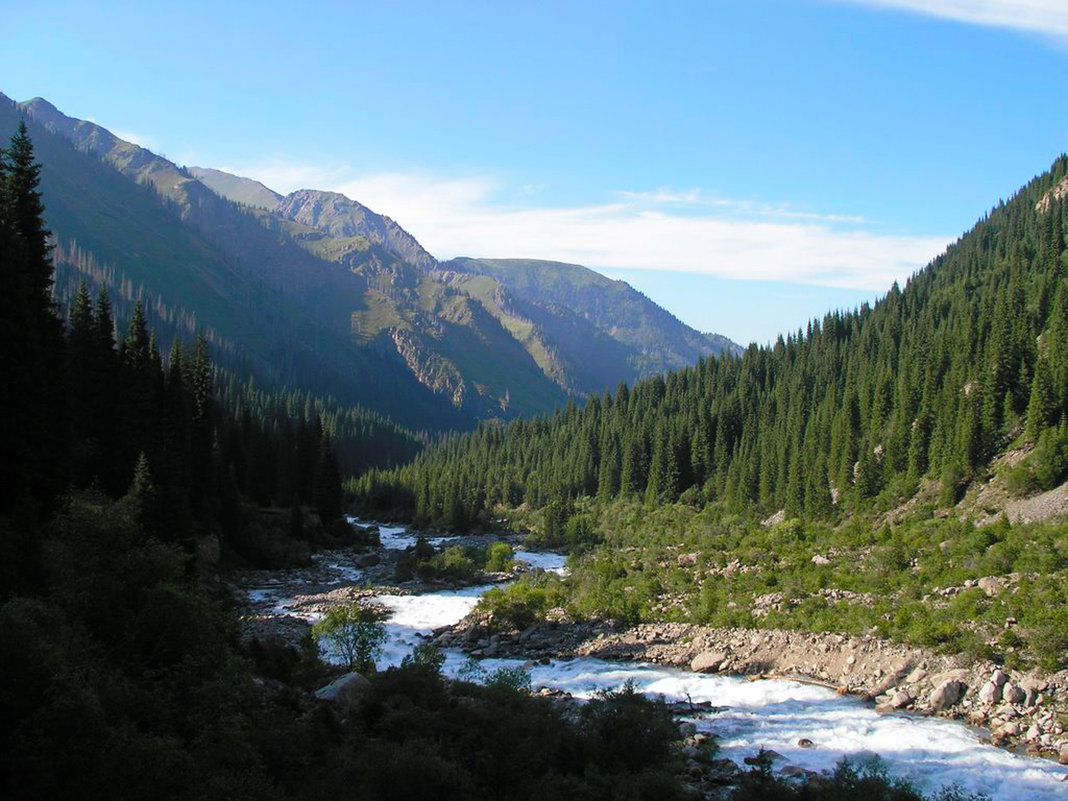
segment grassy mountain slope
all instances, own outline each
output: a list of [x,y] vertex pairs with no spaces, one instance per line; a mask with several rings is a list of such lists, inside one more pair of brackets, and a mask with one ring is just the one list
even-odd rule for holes
[[[307,306],[307,295],[281,291],[261,270],[261,262],[240,259],[188,222],[188,208],[162,199],[152,184],[137,183],[59,134],[52,116],[47,128],[32,112],[26,118],[42,170],[42,186],[48,222],[66,252],[81,251],[81,256],[67,258],[58,271],[94,268],[98,280],[108,285],[121,313],[123,297],[142,293],[196,320],[197,326],[238,347],[230,366],[248,365],[267,383],[298,385],[379,411],[413,427],[455,427],[469,420],[418,384],[400,361],[349,345],[348,307],[341,307],[330,327]],[[191,186],[180,195],[188,199],[200,194],[190,181],[127,142],[112,145],[117,160],[139,175],[153,175],[161,184],[166,176]],[[272,236],[255,219],[210,192],[206,202],[225,204],[212,231],[221,236],[228,219],[230,231],[253,230],[261,237]],[[13,132],[21,116],[18,108],[5,98],[0,103],[0,131]],[[111,140],[99,130],[86,129],[85,144],[107,146]],[[321,261],[313,266],[322,274],[337,267]],[[314,261],[303,249],[293,247],[302,260]],[[78,279],[70,278],[58,288],[69,288]],[[195,213],[205,213],[202,206],[191,205]],[[257,250],[269,250],[262,240]]]
[[304,189],[292,193],[279,201],[274,210],[281,216],[317,229],[337,238],[361,237],[395,255],[407,263],[425,270],[435,266],[436,261],[414,238],[389,217],[377,214],[361,204],[338,193]]
[[[327,380],[308,385],[325,394],[354,399],[374,409],[403,416],[403,422],[411,427],[464,426],[475,418],[547,411],[566,397],[493,319],[484,313],[453,315],[453,319],[437,320],[417,300],[445,290],[439,285],[429,291],[418,286],[435,283],[424,272],[352,229],[334,229],[338,235],[271,211],[240,205],[217,194],[176,165],[136,145],[122,141],[98,125],[66,117],[42,99],[21,105],[31,118],[73,142],[76,155],[103,160],[94,174],[107,175],[112,185],[122,185],[120,173],[128,179],[124,190],[140,195],[139,205],[156,204],[161,220],[183,227],[225,267],[219,276],[181,270],[186,257],[167,247],[169,269],[158,267],[159,252],[151,260],[117,263],[110,250],[124,247],[128,232],[99,224],[56,224],[57,233],[68,236],[96,235],[89,251],[161,297],[166,304],[199,312],[205,289],[197,285],[203,276],[227,299],[211,298],[210,314],[200,313],[205,322],[230,315],[237,319],[263,317],[275,338],[295,321],[309,325],[299,357],[325,362],[347,383],[347,391]],[[272,291],[287,308],[285,322],[270,313],[274,307],[239,291],[240,283],[230,272]],[[408,331],[376,329],[367,336],[366,319],[387,319]],[[264,360],[286,366],[295,358],[275,346]],[[234,330],[231,320],[224,336],[242,343],[251,332]],[[140,224],[141,235],[153,241],[165,241]],[[374,214],[387,232],[401,228]],[[309,216],[310,221],[325,225],[328,215]],[[89,193],[83,196],[89,206],[97,205]],[[96,178],[83,183],[95,192]],[[398,313],[382,313],[393,306]]]
[[[626,285],[580,267],[540,262],[454,262],[444,271],[411,235],[389,218],[337,193],[302,189],[283,198],[258,182],[214,170],[179,166],[92,123],[68,117],[38,97],[19,106],[37,123],[74,144],[74,150],[113,168],[102,183],[116,185],[116,171],[137,186],[137,206],[155,205],[154,214],[187,230],[179,234],[212,254],[207,260],[190,257],[172,243],[161,249],[154,225],[125,227],[111,223],[128,216],[116,204],[105,221],[99,215],[108,205],[91,199],[98,177],[86,181],[80,200],[68,185],[56,200],[58,216],[67,200],[79,210],[56,222],[57,232],[78,242],[69,244],[79,263],[117,267],[117,281],[144,288],[165,314],[209,326],[219,319],[216,342],[252,348],[262,364],[276,364],[291,379],[294,362],[323,362],[336,377],[321,377],[314,389],[341,397],[372,395],[366,377],[413,398],[431,422],[545,413],[571,397],[597,393],[618,383],[693,362],[723,345],[687,327]],[[426,390],[460,412],[433,412]],[[147,246],[144,260],[127,258],[129,242]],[[280,334],[293,326],[305,332],[297,338]],[[383,393],[377,393],[375,409],[383,409]],[[409,394],[414,379],[423,389]],[[191,259],[199,269],[182,269]],[[393,401],[406,408],[407,396]],[[282,338],[282,346],[264,343]]]
[[217,194],[232,201],[256,208],[269,209],[275,208],[283,197],[256,180],[235,176],[217,169],[194,167],[185,167],[187,172]]
[[631,350],[628,360],[637,378],[692,365],[700,358],[739,348],[723,336],[703,334],[692,329],[624,282],[610,279],[582,266],[548,261],[516,259],[481,259],[459,258],[443,264],[443,269],[492,276],[529,308],[535,306],[548,310],[565,309],[586,320],[594,327]]
[[[437,264],[413,237],[391,220],[342,195],[330,192],[301,190],[279,199],[272,212],[261,215],[265,225],[286,227],[277,218],[289,221],[289,235],[320,257],[346,265],[352,271],[369,277],[386,270],[390,284],[409,288],[424,280],[383,262],[370,251],[375,244],[440,283],[477,301],[519,342],[545,376],[567,394],[584,395],[599,392],[618,383],[694,363],[699,357],[737,347],[724,337],[694,331],[626,285],[579,266],[537,261],[456,259],[436,270]],[[418,316],[419,303],[405,308],[381,308],[383,297],[368,299],[366,313],[357,314],[356,324],[367,338],[407,317]],[[262,184],[214,171],[204,171],[208,185],[222,195],[241,203]],[[423,341],[419,346],[443,365],[451,360],[432,341]],[[557,402],[563,395],[541,390],[533,403],[520,400],[520,407],[537,409],[547,396]],[[426,319],[421,325],[434,328],[439,322]],[[443,371],[432,370],[439,384]]]
[[620,381],[632,381],[638,376],[629,361],[632,350],[569,309],[555,304],[522,302],[516,294],[503,287],[498,279],[488,275],[443,271],[444,280],[457,290],[475,299],[506,328],[531,356],[545,374],[572,394],[592,394],[614,386]]

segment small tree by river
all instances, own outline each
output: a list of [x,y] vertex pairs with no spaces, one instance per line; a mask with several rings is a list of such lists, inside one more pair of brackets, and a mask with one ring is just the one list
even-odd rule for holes
[[333,607],[313,628],[313,636],[319,641],[325,640],[346,663],[350,670],[365,673],[374,672],[376,658],[380,655],[387,636],[382,614],[374,609],[354,603]]

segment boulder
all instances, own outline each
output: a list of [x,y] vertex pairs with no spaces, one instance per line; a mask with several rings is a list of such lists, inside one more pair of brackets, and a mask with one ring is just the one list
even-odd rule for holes
[[1002,690],[1002,696],[1005,701],[1012,704],[1018,704],[1023,702],[1026,697],[1026,693],[1020,687],[1010,682],[1005,684]]
[[936,711],[946,710],[956,704],[963,696],[967,688],[963,682],[951,679],[942,682],[932,691],[929,701],[931,708]]
[[1068,743],[1064,743],[1060,748],[1058,757],[1060,764],[1064,765],[1068,765]]
[[1008,682],[1008,676],[1002,670],[998,669],[993,672],[991,678],[991,682],[997,686],[1000,687],[1004,685]]
[[711,762],[709,766],[709,771],[705,780],[714,785],[729,785],[735,783],[739,774],[743,771],[730,759],[719,759]]
[[381,557],[376,553],[370,553],[360,556],[356,561],[356,565],[360,568],[367,568],[379,565],[381,562]]
[[889,706],[894,709],[900,709],[906,707],[912,703],[914,699],[912,695],[907,690],[899,689],[889,698]]
[[351,710],[358,706],[363,695],[370,686],[370,681],[360,673],[352,672],[342,676],[324,687],[316,691],[315,696],[322,700],[332,701],[344,709]]
[[1002,696],[1002,687],[992,680],[986,683],[979,691],[978,696],[979,700],[985,705],[992,706],[1000,701]]
[[723,663],[727,661],[728,657],[724,651],[706,651],[695,656],[691,662],[690,667],[691,671],[705,673],[717,671]]
[[977,585],[984,593],[987,597],[993,597],[1002,591],[1005,585],[1004,579],[993,577],[983,577],[978,580]]

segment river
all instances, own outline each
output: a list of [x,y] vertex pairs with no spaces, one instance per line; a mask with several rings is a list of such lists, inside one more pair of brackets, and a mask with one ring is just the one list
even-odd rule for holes
[[[901,714],[878,714],[871,703],[817,686],[782,680],[751,681],[740,677],[701,674],[649,664],[574,658],[531,667],[532,686],[564,690],[581,699],[631,680],[644,693],[661,694],[668,700],[707,702],[724,709],[712,715],[693,719],[697,729],[716,733],[721,755],[739,763],[762,748],[771,749],[786,758],[777,767],[790,764],[814,771],[829,770],[844,756],[859,761],[878,754],[890,776],[908,779],[926,793],[954,783],[967,793],[984,792],[994,801],[1064,801],[1068,798],[1067,769],[1050,761],[1015,754],[982,742],[983,732],[952,721]],[[397,665],[431,630],[458,622],[472,609],[490,585],[412,595],[378,595],[374,599],[392,611],[387,626],[389,637],[378,667]],[[541,569],[564,571],[564,557],[557,554],[517,551],[516,558]],[[380,525],[380,537],[384,548],[404,549],[416,538],[402,526]],[[446,651],[445,674],[455,676],[467,659],[461,652]],[[359,571],[335,566],[338,584],[359,582]],[[486,669],[524,664],[516,659],[486,659],[481,662]],[[284,612],[287,598],[275,597],[275,609]],[[801,740],[812,741],[809,748],[798,746]],[[438,546],[450,538],[430,540]]]

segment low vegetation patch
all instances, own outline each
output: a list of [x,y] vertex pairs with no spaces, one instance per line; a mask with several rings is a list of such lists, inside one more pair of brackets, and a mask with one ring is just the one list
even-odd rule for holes
[[488,594],[482,603],[497,622],[523,628],[553,608],[563,607],[572,618],[611,618],[628,623],[666,620],[729,627],[779,628],[875,635],[904,643],[1002,661],[1011,667],[1037,666],[1051,671],[1068,667],[1068,525],[1042,523],[1011,525],[1006,518],[985,528],[957,520],[932,518],[876,527],[858,519],[839,526],[790,519],[769,527],[710,508],[700,511],[679,504],[654,508],[619,502],[597,508],[595,529],[605,544],[575,559],[569,577],[531,576]]

